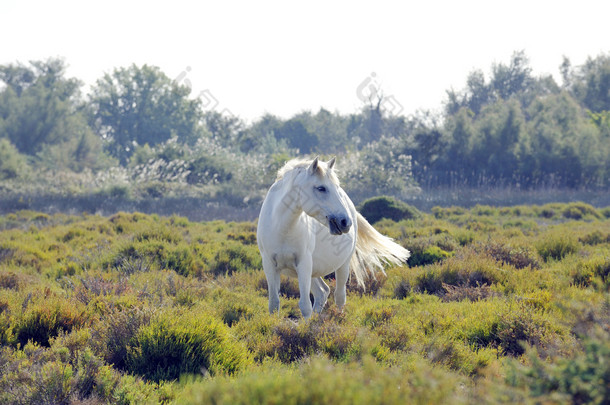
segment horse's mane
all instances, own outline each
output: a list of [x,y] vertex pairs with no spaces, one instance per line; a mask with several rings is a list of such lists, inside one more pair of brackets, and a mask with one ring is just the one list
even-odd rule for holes
[[[312,163],[314,159],[303,159],[295,158],[297,159],[292,159],[285,163],[285,165],[277,172],[276,182],[282,180],[288,173],[292,173],[292,171],[304,168],[308,168]],[[317,175],[321,177],[324,177],[328,175],[328,177],[335,185],[339,186],[339,180],[335,173],[333,169],[329,169],[325,162],[319,161]]]

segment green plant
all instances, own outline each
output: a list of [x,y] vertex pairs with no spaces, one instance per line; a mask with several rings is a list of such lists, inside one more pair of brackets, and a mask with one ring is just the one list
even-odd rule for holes
[[590,217],[599,219],[601,216],[593,206],[581,202],[569,203],[563,210],[562,215],[566,218],[578,220],[586,217]]
[[410,247],[414,245],[408,245],[408,248],[410,248],[411,256],[408,261],[408,266],[421,266],[435,263],[443,260],[451,256],[450,253],[443,250],[437,246],[429,246],[421,250],[416,247]]
[[560,358],[553,362],[547,362],[540,360],[537,350],[529,350],[528,355],[528,362],[524,365],[512,361],[506,380],[508,384],[518,387],[527,387],[532,398],[537,402],[562,402],[578,404],[592,403],[599,404],[606,404],[610,395],[610,347],[607,334],[597,332],[597,336],[587,337],[584,342],[583,350],[578,352],[570,358]]
[[414,219],[420,217],[421,213],[415,208],[403,202],[392,197],[384,196],[369,198],[360,204],[358,208],[359,212],[372,224],[384,218],[391,219],[395,221],[399,221],[405,219]]
[[570,254],[576,253],[580,247],[578,240],[573,235],[558,233],[550,233],[536,243],[536,249],[545,262],[551,260],[560,260]]
[[182,314],[178,317],[174,314],[170,313],[156,318],[148,325],[142,326],[132,339],[127,352],[126,362],[127,370],[153,381],[168,380],[174,380],[185,374],[227,373],[232,374],[238,371],[251,361],[245,348],[232,338],[228,331],[228,327],[208,315],[202,313],[190,315]]
[[28,305],[27,310],[17,319],[13,328],[13,332],[18,343],[24,346],[31,341],[43,346],[49,346],[49,339],[58,335],[61,331],[68,332],[75,328],[85,325],[88,321],[88,317],[84,308],[77,302],[72,302],[55,297],[48,297],[33,304]]
[[517,269],[529,268],[536,269],[540,268],[540,264],[536,258],[528,249],[520,248],[512,248],[511,246],[503,244],[499,242],[489,241],[481,246],[481,250],[501,263],[512,265]]
[[226,275],[230,275],[236,272],[242,272],[255,269],[258,269],[262,267],[261,259],[257,249],[250,246],[246,246],[236,242],[230,241],[224,248],[220,248],[216,253],[209,267],[209,271],[215,276]]

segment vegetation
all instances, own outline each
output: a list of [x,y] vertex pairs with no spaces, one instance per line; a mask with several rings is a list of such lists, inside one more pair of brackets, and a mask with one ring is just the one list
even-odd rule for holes
[[494,63],[488,75],[477,69],[468,76],[463,90],[448,90],[442,114],[426,112],[407,117],[392,115],[383,109],[383,99],[374,100],[354,114],[343,115],[327,111],[303,112],[285,120],[268,114],[248,125],[238,117],[203,109],[201,99],[192,96],[188,85],[172,80],[157,67],[143,65],[118,68],[99,79],[88,95],[81,94],[82,82],[66,76],[64,61],[58,59],[0,66],[0,189],[3,197],[27,200],[57,196],[83,196],[133,200],[195,197],[237,206],[258,207],[279,166],[289,158],[306,154],[338,155],[345,188],[356,201],[383,194],[404,199],[421,189],[447,188],[506,187],[522,190],[549,188],[603,190],[610,185],[610,106],[608,98],[610,58],[606,53],[587,60],[583,65],[572,67],[569,60],[563,60],[561,85],[552,76],[534,76],[524,52],[515,52],[507,63]]
[[359,205],[358,210],[368,221],[369,223],[373,224],[384,218],[391,219],[395,221],[399,221],[405,219],[414,219],[420,216],[419,211],[415,208],[408,205],[401,201],[391,197],[385,196],[378,196],[366,200]]
[[298,289],[294,280],[282,279],[283,303],[280,314],[268,315],[266,284],[256,244],[254,222],[192,222],[182,217],[121,213],[108,217],[83,214],[78,216],[19,211],[0,217],[0,403],[232,403],[404,403],[406,397],[412,403],[605,403],[610,394],[610,255],[609,208],[599,209],[583,203],[441,209],[397,221],[382,218],[375,227],[415,253],[407,265],[389,269],[363,291],[353,286],[348,292],[347,305],[341,313],[330,301],[322,314],[302,321],[298,307]]

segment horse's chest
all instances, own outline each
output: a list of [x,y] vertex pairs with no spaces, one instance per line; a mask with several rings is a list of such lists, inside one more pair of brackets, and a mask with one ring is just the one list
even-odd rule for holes
[[284,254],[274,254],[272,257],[275,266],[277,270],[288,269],[296,269],[298,265],[298,257],[296,253],[288,253]]
[[293,277],[297,276],[298,257],[296,253],[273,254],[272,257],[273,263],[277,271],[279,271],[283,274]]

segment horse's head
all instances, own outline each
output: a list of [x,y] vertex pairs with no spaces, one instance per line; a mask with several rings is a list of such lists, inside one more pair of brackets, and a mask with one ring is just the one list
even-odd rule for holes
[[303,211],[323,224],[328,226],[331,234],[336,235],[340,235],[349,231],[352,225],[352,220],[350,215],[349,206],[346,195],[341,189],[339,182],[333,170],[335,162],[335,157],[327,162],[320,162],[317,156],[299,178],[297,186],[300,188],[300,204]]

